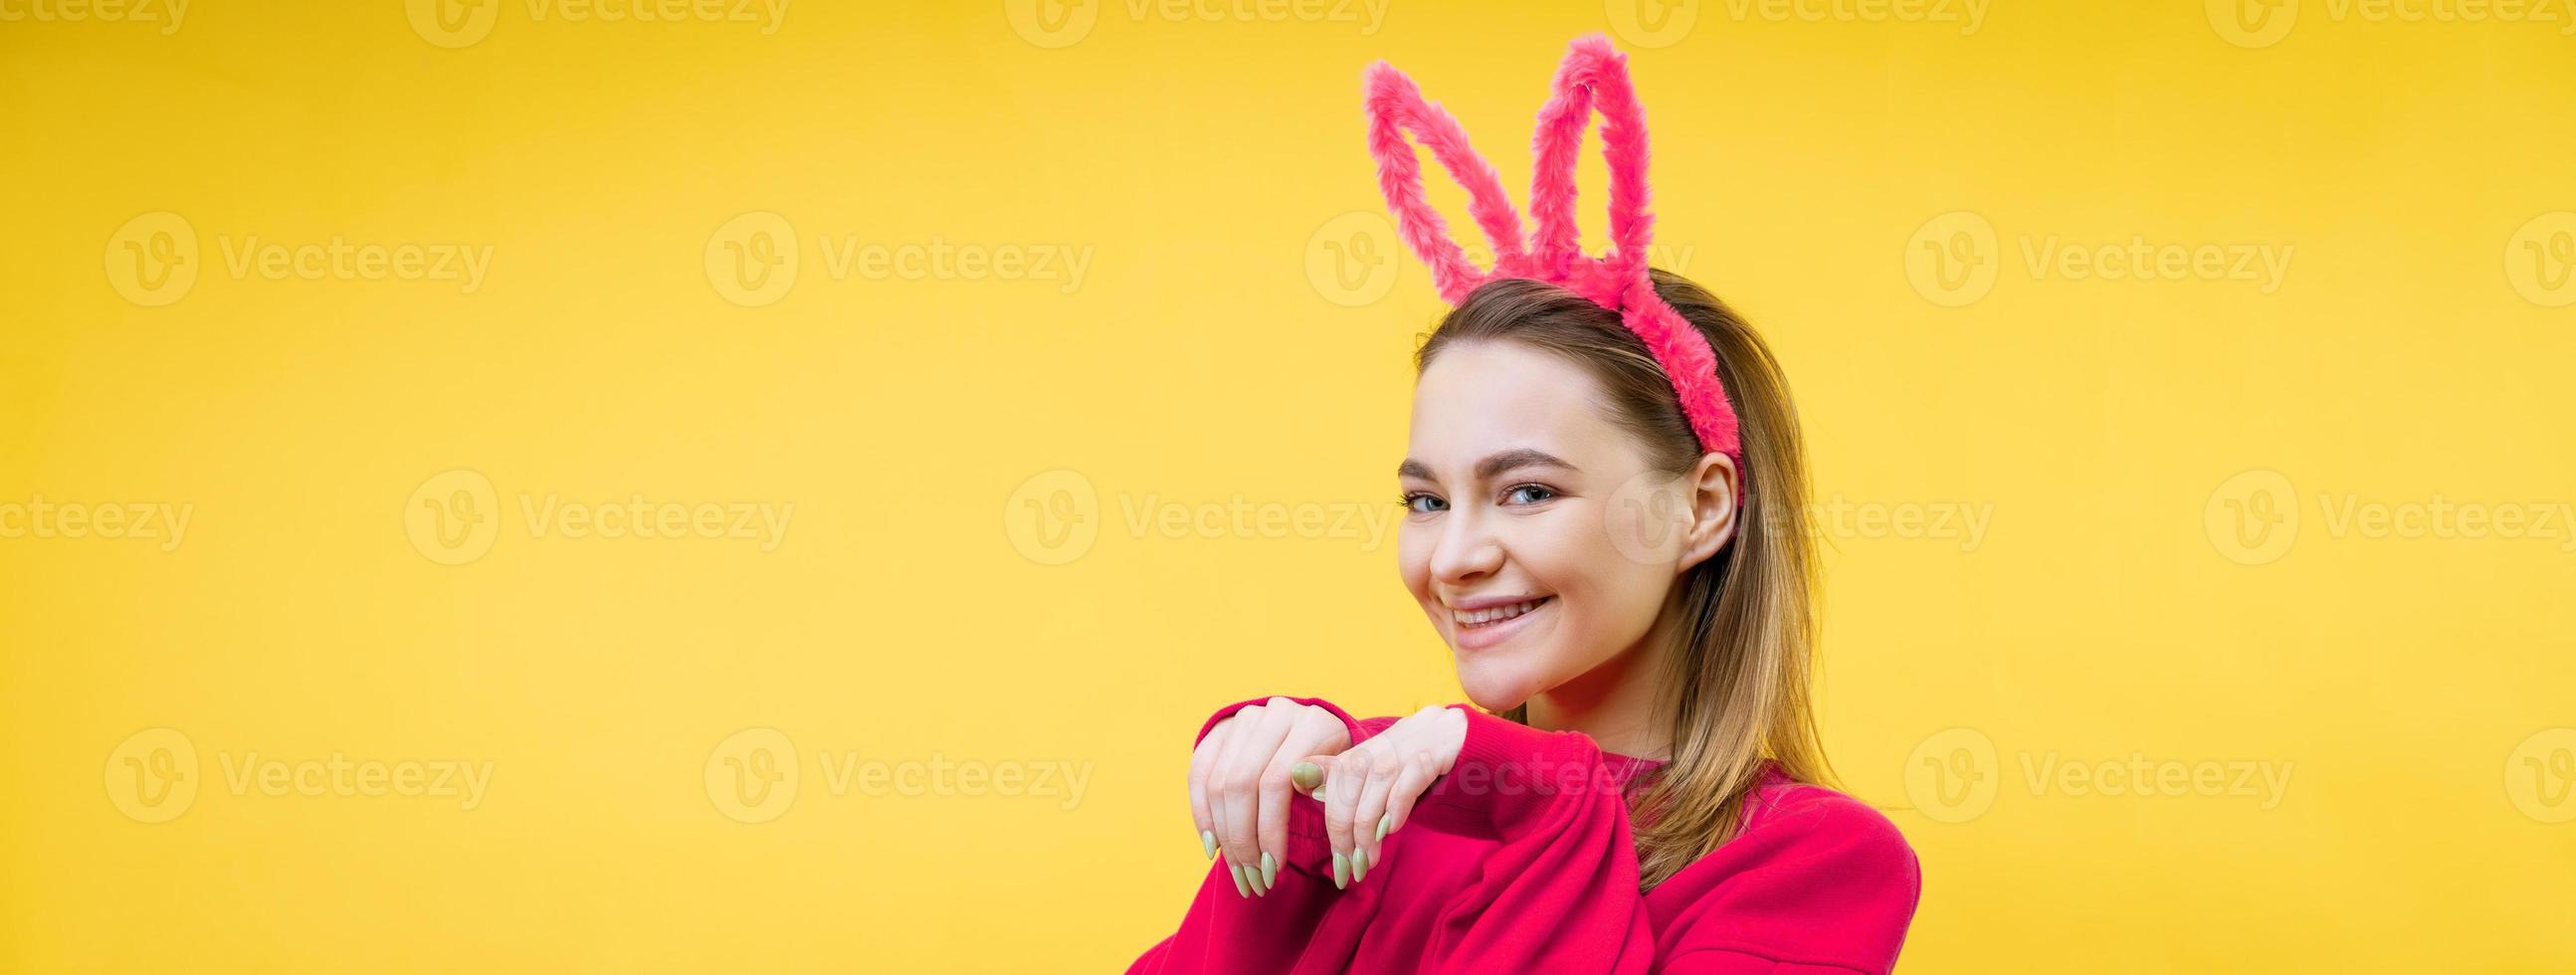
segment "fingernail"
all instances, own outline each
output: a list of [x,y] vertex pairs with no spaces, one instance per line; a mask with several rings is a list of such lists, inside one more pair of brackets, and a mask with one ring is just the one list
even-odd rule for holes
[[1392,823],[1391,813],[1382,815],[1377,827],[1376,839],[1383,841]]
[[1242,867],[1229,861],[1227,865],[1234,883],[1238,890],[1239,897],[1248,899],[1251,895]]
[[1292,782],[1301,790],[1311,792],[1322,784],[1323,773],[1319,765],[1311,762],[1300,762],[1293,765],[1291,769]]
[[1200,834],[1205,855],[1207,859],[1213,860],[1216,854],[1216,839],[1212,831],[1203,830]]
[[1247,881],[1251,888],[1255,897],[1265,897],[1269,891],[1267,884],[1265,883],[1258,865],[1248,865],[1245,869]]
[[1264,852],[1260,861],[1264,888],[1275,886],[1277,872],[1277,863],[1270,853]]
[[1347,889],[1350,878],[1350,865],[1349,858],[1344,854],[1337,851],[1332,856],[1333,876],[1337,889]]
[[1352,883],[1363,881],[1369,864],[1365,849],[1355,848],[1350,855],[1352,874]]

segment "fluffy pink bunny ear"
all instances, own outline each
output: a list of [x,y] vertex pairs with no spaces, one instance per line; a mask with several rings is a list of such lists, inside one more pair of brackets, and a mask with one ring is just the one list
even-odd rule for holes
[[1409,130],[1469,193],[1469,211],[1495,249],[1497,272],[1525,261],[1519,213],[1503,189],[1495,169],[1474,150],[1458,121],[1438,105],[1426,103],[1412,79],[1382,60],[1367,70],[1366,87],[1370,150],[1378,165],[1380,187],[1398,223],[1399,234],[1430,268],[1441,297],[1454,305],[1490,276],[1477,270],[1452,238],[1441,215],[1425,202],[1423,180],[1413,148],[1405,139]]
[[[1645,265],[1652,227],[1646,174],[1649,152],[1643,115],[1622,54],[1604,36],[1594,35],[1574,40],[1554,80],[1551,99],[1540,112],[1535,136],[1532,214],[1535,221],[1534,259],[1543,272],[1604,304],[1617,305],[1616,296]],[[1602,135],[1610,178],[1609,227],[1613,250],[1598,267],[1582,260],[1579,231],[1574,212],[1577,197],[1576,166],[1585,130],[1596,108],[1603,118]]]

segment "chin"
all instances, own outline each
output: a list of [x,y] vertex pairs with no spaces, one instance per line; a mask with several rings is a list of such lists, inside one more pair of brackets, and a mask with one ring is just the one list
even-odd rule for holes
[[1522,704],[1542,690],[1535,675],[1516,662],[1490,659],[1460,660],[1457,675],[1462,689],[1471,703],[1489,712],[1502,712]]

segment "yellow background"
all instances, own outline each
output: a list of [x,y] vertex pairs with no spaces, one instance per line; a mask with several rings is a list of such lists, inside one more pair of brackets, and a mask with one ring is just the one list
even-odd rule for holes
[[[1443,650],[1395,581],[1393,541],[1334,519],[1391,516],[1409,396],[1408,349],[1441,307],[1384,227],[1358,108],[1362,67],[1388,57],[1454,110],[1525,201],[1529,124],[1567,39],[1609,29],[1630,52],[1654,131],[1661,244],[1764,328],[1797,385],[1822,498],[1854,513],[1831,537],[1821,701],[1830,752],[1851,791],[1891,810],[1927,876],[1905,971],[2566,970],[2576,965],[2576,806],[2570,534],[2504,538],[2445,516],[2375,531],[2346,508],[2543,512],[2576,499],[2570,447],[2576,40],[2556,23],[2416,20],[2308,0],[2247,13],[2189,2],[1914,7],[1425,3],[1195,7],[793,2],[776,22],[617,19],[508,0],[449,34],[396,3],[190,3],[180,25],[62,18],[14,0],[1,27],[0,505],[138,503],[188,508],[184,538],[0,536],[0,971],[1114,971],[1174,926],[1204,869],[1181,790],[1186,744],[1211,706],[1260,693],[1324,694],[1366,715],[1457,699]],[[331,758],[489,764],[484,797],[272,794],[227,769]],[[271,276],[227,261],[227,247],[323,245],[489,247],[483,281]],[[781,537],[601,537],[530,526],[521,503],[625,501],[783,513]],[[2286,253],[2280,280],[2079,278],[2025,256],[2052,241]],[[1082,279],[831,272],[822,249],[932,244],[1089,257]],[[2027,769],[2131,760],[2285,771],[2280,795],[2095,794]],[[821,763],[1081,769],[1046,795],[832,791]],[[749,212],[792,226],[798,275],[764,305],[744,298],[726,225]],[[142,288],[120,228],[173,213],[198,246],[183,293]],[[168,759],[166,728],[195,751],[193,800],[166,823],[117,777]],[[729,763],[785,740],[797,786],[746,808]],[[460,486],[483,489],[480,553],[420,533]],[[1919,263],[1955,242],[1991,276],[1960,291]],[[1985,512],[1978,538],[1941,530],[1940,512]],[[1585,160],[1587,229],[1598,239],[1598,159]]]

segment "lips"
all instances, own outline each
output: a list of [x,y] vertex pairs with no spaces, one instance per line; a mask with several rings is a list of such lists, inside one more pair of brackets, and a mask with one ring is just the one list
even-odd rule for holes
[[1515,618],[1540,607],[1554,597],[1545,596],[1523,601],[1472,610],[1452,610],[1453,618],[1462,628],[1475,628],[1494,625]]
[[1504,643],[1552,613],[1555,599],[1552,595],[1513,603],[1488,604],[1471,610],[1452,609],[1454,648],[1462,652],[1481,651]]

